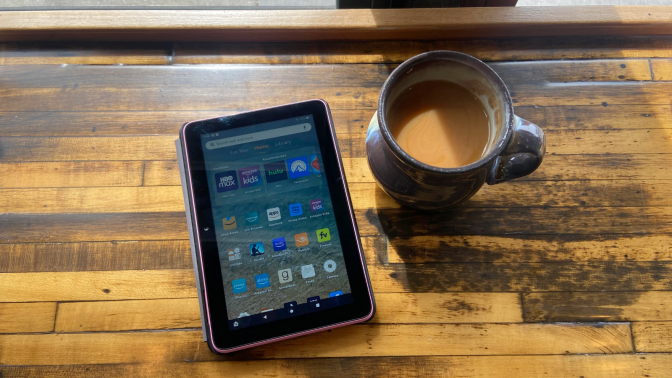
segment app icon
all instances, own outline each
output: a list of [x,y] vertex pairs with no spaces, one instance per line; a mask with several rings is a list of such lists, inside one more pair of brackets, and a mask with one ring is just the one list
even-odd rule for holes
[[278,251],[285,250],[287,246],[286,247],[286,242],[284,237],[280,237],[282,238],[277,238],[272,240],[273,247],[274,251]]
[[235,294],[244,292],[247,290],[246,286],[246,282],[244,278],[240,278],[242,279],[233,280],[232,283],[233,293]]
[[293,278],[292,277],[291,268],[286,268],[288,269],[283,269],[278,271],[279,282],[282,284],[285,283],[291,282]]
[[250,314],[246,312],[241,312],[243,313],[240,313],[238,318],[240,318],[249,317],[250,315]]
[[251,255],[254,256],[256,256],[264,254],[264,250],[263,243],[261,242],[256,243],[250,244]]
[[328,227],[323,229],[320,229],[316,231],[318,242],[325,242],[330,240],[330,235]]
[[316,212],[314,211],[319,211],[323,210],[323,208],[322,199],[316,199],[310,201],[311,211]]
[[296,246],[299,247],[305,246],[309,244],[308,236],[307,233],[300,233],[302,234],[297,234],[294,236],[295,240]]
[[237,226],[236,220],[235,216],[231,216],[223,218],[223,226],[224,230],[235,229]]
[[290,216],[298,216],[303,214],[302,207],[301,203],[297,203],[293,204],[290,204],[289,207]]
[[320,167],[316,153],[311,155],[309,155],[309,159],[310,169],[313,174],[317,174],[321,173]]
[[287,165],[289,168],[289,177],[292,179],[310,175],[310,170],[308,166],[308,157],[306,156],[290,159],[287,160]]
[[241,259],[241,257],[240,248],[237,248],[233,249],[229,249],[227,252],[229,261],[231,261]]
[[281,215],[279,207],[274,207],[276,208],[267,209],[267,212],[268,220],[272,222],[273,221],[277,221],[281,219]]
[[240,324],[236,321],[233,322],[233,327],[238,327],[239,325]]
[[270,163],[264,165],[264,169],[267,183],[271,183],[288,179],[287,171],[285,165],[285,161],[283,160]]
[[260,185],[262,184],[260,173],[259,166],[253,166],[245,168],[238,170],[240,176],[241,188],[245,188]]
[[256,275],[255,278],[256,287],[259,288],[257,289],[262,288],[270,286],[270,282],[269,275],[266,273],[258,275]]
[[284,304],[285,311],[289,314],[293,314],[296,312],[297,308],[297,302],[295,301],[291,301],[293,302],[288,302]]
[[225,192],[238,189],[238,183],[235,169],[230,171],[220,172],[215,174],[215,182],[217,186],[217,193]]
[[302,273],[302,278],[310,278],[315,276],[315,271],[313,266],[312,264],[310,265],[305,265],[301,267]]
[[335,271],[337,266],[337,264],[332,260],[328,260],[324,263],[324,267],[323,265],[325,271],[331,273]]
[[310,306],[312,308],[320,308],[320,298],[319,296],[315,296],[313,297],[307,298],[307,302]]
[[249,212],[245,214],[245,224],[247,225],[251,225],[258,224],[259,222],[259,217],[258,212],[254,211],[256,212]]
[[342,291],[334,291],[336,292],[332,292],[328,295],[331,297],[336,297],[344,295]]

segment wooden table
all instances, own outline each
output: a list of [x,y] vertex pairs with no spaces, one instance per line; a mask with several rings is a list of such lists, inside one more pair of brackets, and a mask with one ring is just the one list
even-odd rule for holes
[[[464,377],[672,377],[672,135],[672,38],[612,36],[410,41],[255,43],[4,43],[0,49],[0,377],[31,376],[205,376],[406,377],[414,375]],[[331,106],[378,307],[377,316],[370,322],[222,356],[213,355],[203,343],[182,197],[173,142],[184,121],[313,98],[324,98]],[[398,207],[374,183],[365,158],[364,136],[384,79],[398,63],[418,53],[438,49],[458,50],[488,61],[510,87],[517,114],[540,125],[547,134],[547,155],[539,170],[527,178],[483,189],[471,201],[444,213],[424,213]]]

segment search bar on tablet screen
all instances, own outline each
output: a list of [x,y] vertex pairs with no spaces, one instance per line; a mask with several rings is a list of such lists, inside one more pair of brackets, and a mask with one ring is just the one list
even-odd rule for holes
[[209,141],[206,144],[206,149],[211,150],[221,148],[268,139],[286,136],[309,131],[313,128],[309,122],[265,131],[241,135],[233,137],[225,138]]

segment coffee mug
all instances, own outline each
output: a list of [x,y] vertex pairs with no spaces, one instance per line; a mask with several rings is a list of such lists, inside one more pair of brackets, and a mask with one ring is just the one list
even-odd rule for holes
[[[393,71],[384,83],[380,93],[377,110],[372,119],[367,132],[366,143],[367,158],[374,177],[381,189],[402,205],[423,210],[439,210],[458,204],[472,197],[486,182],[491,185],[528,175],[538,168],[545,154],[545,135],[539,127],[514,115],[511,95],[499,75],[483,62],[466,54],[450,51],[434,51],[418,55],[404,62]],[[470,164],[454,168],[441,168],[426,164],[412,157],[400,147],[391,134],[387,117],[391,107],[402,93],[415,84],[431,80],[442,80],[457,84],[467,89],[481,101],[490,120],[490,138],[480,159]]]

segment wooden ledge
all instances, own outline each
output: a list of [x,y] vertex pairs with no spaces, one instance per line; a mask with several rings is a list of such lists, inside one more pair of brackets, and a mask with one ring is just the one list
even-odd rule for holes
[[672,33],[672,6],[591,6],[587,7],[525,7],[381,10],[251,10],[208,11],[194,10],[140,10],[22,11],[0,12],[0,41],[45,40],[109,41],[113,40],[168,41],[200,40],[205,41],[306,41],[329,40],[420,40],[485,37],[557,36],[570,35],[664,35]]

